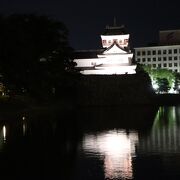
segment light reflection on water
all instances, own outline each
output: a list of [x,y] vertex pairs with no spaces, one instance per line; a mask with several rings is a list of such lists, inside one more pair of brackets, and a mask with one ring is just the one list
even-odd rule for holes
[[7,133],[6,126],[4,125],[0,127],[0,152],[3,150],[4,146],[5,142],[6,144],[6,139]]
[[140,137],[140,142],[138,148],[137,146],[138,153],[154,154],[164,153],[162,154],[176,153],[180,153],[180,107],[177,107],[173,106],[171,107],[160,107],[155,118],[151,131],[152,132],[148,135],[150,136]]
[[[11,123],[7,121],[6,124],[0,124],[0,151],[3,151],[4,149],[3,150],[5,143],[8,143],[10,133],[13,137],[17,138],[15,137],[19,136],[20,138],[21,136],[25,136],[27,133],[27,120],[25,116],[21,116],[23,117],[18,119],[20,120],[16,122],[16,120],[15,118],[13,123]],[[13,122],[13,117],[12,120]]]
[[26,117],[24,115],[22,118],[23,123],[22,121],[22,125],[23,135],[24,137],[26,135],[27,127]]
[[[132,117],[127,115],[125,110],[123,110],[124,114],[120,113],[113,113],[117,111],[112,111],[113,117],[110,109],[109,116],[99,112],[93,114],[87,121],[73,121],[74,125],[70,125],[74,119],[68,120],[44,118],[35,117],[35,119],[30,118],[29,114],[22,114],[16,119],[13,117],[6,121],[1,121],[0,128],[0,151],[5,152],[13,158],[5,159],[4,154],[0,153],[0,158],[5,162],[8,160],[7,166],[4,168],[8,173],[10,164],[12,164],[11,171],[15,166],[18,169],[24,168],[25,174],[30,171],[38,169],[39,174],[44,171],[49,175],[55,173],[55,168],[58,175],[65,173],[64,178],[58,178],[63,180],[67,180],[67,173],[71,179],[85,180],[96,179],[100,180],[107,179],[162,179],[167,176],[169,180],[177,176],[180,180],[180,172],[179,174],[180,165],[180,107],[161,107],[153,115],[141,116],[142,111],[135,116],[132,112]],[[137,122],[141,117],[138,126],[152,119],[152,123],[144,128],[133,128],[132,124],[137,126]],[[34,158],[27,155],[32,153],[34,151]],[[83,117],[89,117],[89,113],[85,113]],[[19,156],[16,155],[14,149],[19,152]],[[61,166],[56,166],[55,162],[63,165]],[[154,117],[146,119],[146,116]],[[156,177],[152,175],[156,173]],[[114,118],[118,120],[113,121]],[[36,168],[33,167],[37,164]],[[24,158],[22,155],[24,152]]]
[[4,125],[2,129],[3,133],[3,140],[6,141],[6,126]]
[[[85,156],[93,159],[93,157],[99,158],[103,162],[104,178],[109,179],[160,179],[167,176],[171,179],[180,178],[179,170],[180,166],[178,159],[180,159],[180,106],[173,106],[171,107],[160,107],[155,116],[152,120],[153,124],[145,131],[141,129],[137,130],[131,130],[121,129],[102,131],[85,134],[82,142],[82,146]],[[149,167],[151,167],[151,172],[149,172]],[[144,119],[145,122],[148,119]]]
[[138,141],[138,136],[137,132],[133,131],[126,133],[126,131],[122,130],[115,130],[113,131],[106,131],[95,135],[91,134],[87,134],[84,136],[83,143],[83,148],[84,152],[88,155],[95,156],[100,156],[104,161],[104,170],[105,178],[110,179],[119,178],[128,179],[132,179],[133,177],[132,157],[135,156],[135,148],[136,144]]

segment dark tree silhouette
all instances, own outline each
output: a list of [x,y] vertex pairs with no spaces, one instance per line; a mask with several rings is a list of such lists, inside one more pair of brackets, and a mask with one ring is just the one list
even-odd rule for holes
[[8,16],[5,17],[1,16],[0,19],[0,62],[1,72],[3,75],[6,82],[12,86],[17,90],[24,88],[28,91],[32,93],[42,93],[42,88],[44,93],[46,92],[50,92],[59,77],[63,76],[65,74],[64,70],[69,61],[70,53],[72,49],[69,47],[68,40],[68,31],[63,23],[50,18],[46,16],[39,16],[31,14],[29,15],[23,14],[17,14]]

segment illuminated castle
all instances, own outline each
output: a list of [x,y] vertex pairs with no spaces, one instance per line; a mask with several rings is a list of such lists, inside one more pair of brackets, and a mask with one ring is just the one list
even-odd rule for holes
[[132,61],[133,53],[132,54],[129,48],[129,36],[130,35],[125,32],[125,27],[123,26],[116,26],[116,23],[114,19],[114,25],[112,26],[106,26],[104,33],[102,33],[101,37],[103,49],[99,52],[92,59],[91,57],[87,58],[83,58],[73,59],[76,64],[76,69],[79,69],[81,74],[88,75],[103,75],[124,74],[135,74],[136,65],[132,65]]

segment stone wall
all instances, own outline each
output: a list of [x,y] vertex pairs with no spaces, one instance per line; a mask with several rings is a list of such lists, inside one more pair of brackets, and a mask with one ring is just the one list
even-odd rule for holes
[[112,106],[123,105],[128,104],[126,105],[139,104],[151,104],[153,100],[154,95],[155,95],[152,89],[151,83],[149,78],[146,74],[142,73],[143,74],[127,75],[103,75],[105,76],[99,75],[95,75],[81,76],[77,84],[77,101],[78,105],[93,106]]

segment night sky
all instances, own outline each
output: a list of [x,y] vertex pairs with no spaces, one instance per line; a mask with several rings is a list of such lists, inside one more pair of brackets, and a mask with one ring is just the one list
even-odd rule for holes
[[106,25],[113,25],[113,18],[116,17],[118,26],[124,24],[128,30],[131,36],[131,47],[136,47],[143,46],[147,44],[158,40],[158,31],[161,30],[176,29],[180,29],[180,10],[179,6],[180,2],[177,0],[108,0],[93,0],[89,1],[83,0],[76,0],[72,1],[68,0],[0,0],[0,14],[25,13],[34,13],[40,15],[47,15],[51,17],[55,18],[65,23],[70,33],[70,38],[69,38],[71,46],[75,49],[95,49],[101,47],[100,40],[100,36],[99,36],[104,29]]

